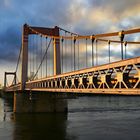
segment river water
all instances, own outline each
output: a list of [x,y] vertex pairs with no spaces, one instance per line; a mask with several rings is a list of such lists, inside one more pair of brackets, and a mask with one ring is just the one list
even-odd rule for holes
[[12,112],[12,104],[6,100],[0,98],[0,140],[140,140],[140,96],[82,96],[84,97],[79,97],[75,99],[68,99],[68,114],[58,113],[54,114],[50,113],[14,114]]

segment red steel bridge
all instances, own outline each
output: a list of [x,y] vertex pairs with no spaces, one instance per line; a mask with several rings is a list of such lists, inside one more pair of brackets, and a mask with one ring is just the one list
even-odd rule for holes
[[[135,49],[139,50],[140,44],[139,40],[134,38],[134,36],[138,38],[140,34],[140,28],[120,31],[116,32],[99,34],[85,35],[76,34],[56,26],[55,28],[33,27],[26,24],[23,27],[22,39],[22,43],[17,64],[15,72],[5,72],[4,88],[6,92],[21,91],[27,90],[28,91],[58,92],[84,93],[101,94],[109,94],[136,95],[140,95],[140,56],[131,57],[131,50]],[[11,85],[8,85],[8,75],[13,75],[14,79]]]

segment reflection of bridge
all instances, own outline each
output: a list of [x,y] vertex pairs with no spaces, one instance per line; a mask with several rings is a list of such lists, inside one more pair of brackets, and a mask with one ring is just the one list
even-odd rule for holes
[[[11,86],[6,87],[7,82],[6,77],[7,73],[5,73],[5,91],[19,91],[23,90],[36,91],[63,92],[91,93],[116,94],[140,94],[140,57],[126,59],[127,55],[127,45],[135,45],[140,44],[140,42],[128,41],[132,38],[127,36],[135,33],[139,33],[140,29],[134,29],[125,31],[110,33],[93,35],[89,36],[84,36],[73,33],[70,32],[58,27],[52,28],[32,27],[25,24],[23,29],[22,44],[22,48],[20,53],[16,70],[16,74],[14,73],[14,82]],[[121,60],[112,63],[114,57],[113,53],[121,48]],[[18,78],[18,73],[21,73],[21,82],[16,83],[17,76]],[[102,49],[107,52],[102,57],[100,54]],[[21,62],[21,72],[19,72],[19,65]],[[119,39],[114,40],[114,37]],[[126,34],[126,38],[124,42],[124,40]],[[102,64],[106,61],[106,64]],[[127,37],[129,40],[126,41]],[[105,48],[108,47],[108,49]]]

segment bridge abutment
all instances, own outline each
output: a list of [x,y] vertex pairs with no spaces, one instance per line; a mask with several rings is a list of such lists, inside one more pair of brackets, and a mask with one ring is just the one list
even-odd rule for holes
[[14,113],[56,113],[54,112],[62,113],[66,113],[67,111],[67,104],[66,95],[64,94],[59,94],[39,93],[33,93],[29,92],[31,93],[14,93],[14,107],[13,109]]

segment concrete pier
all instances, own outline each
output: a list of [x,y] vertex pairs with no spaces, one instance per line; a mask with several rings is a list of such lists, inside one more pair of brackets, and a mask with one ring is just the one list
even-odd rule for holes
[[50,113],[59,112],[57,113],[64,112],[62,113],[67,112],[67,104],[66,95],[64,94],[58,94],[60,95],[53,93],[55,94],[43,93],[16,93],[15,91],[14,96],[14,103],[13,112],[16,113]]

